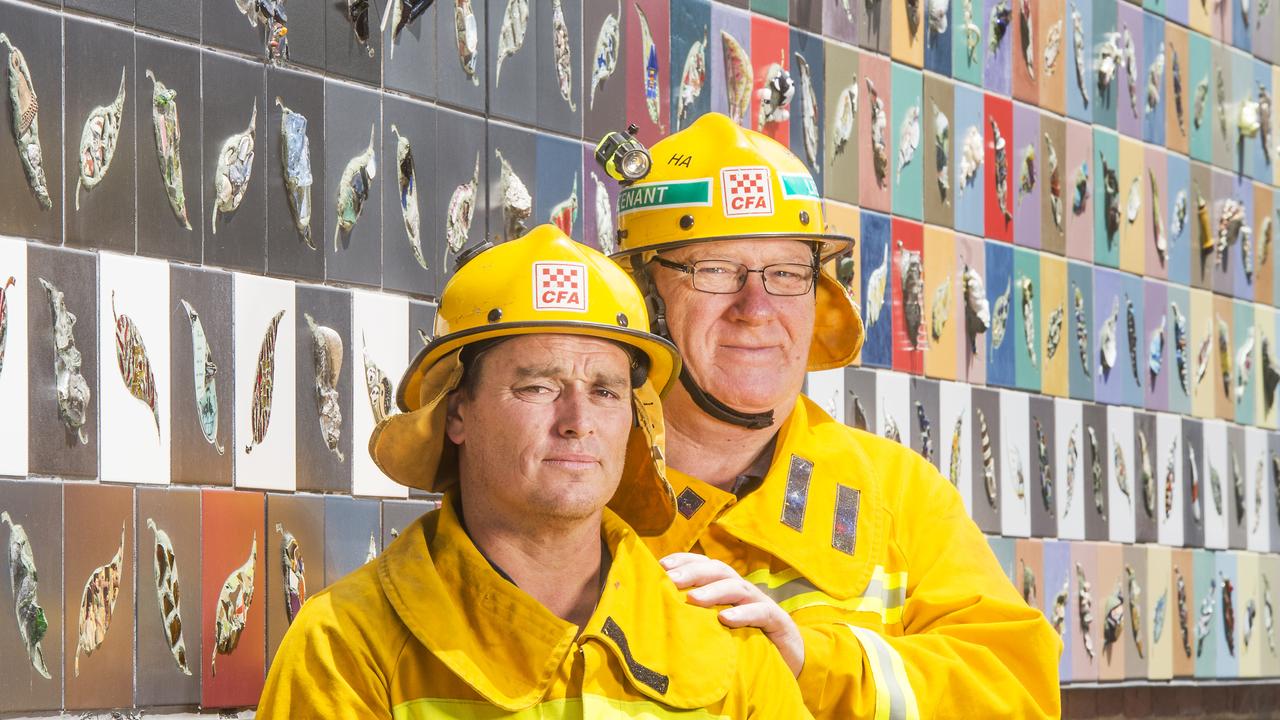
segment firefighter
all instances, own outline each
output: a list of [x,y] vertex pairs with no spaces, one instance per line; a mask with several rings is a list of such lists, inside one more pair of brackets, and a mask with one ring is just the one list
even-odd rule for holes
[[[767,632],[798,679],[807,705],[817,718],[1052,717],[1061,713],[1057,668],[1062,643],[1039,610],[1028,607],[1006,578],[956,490],[926,460],[900,444],[839,424],[801,392],[807,371],[843,368],[855,360],[864,331],[852,299],[831,273],[854,239],[827,231],[820,195],[809,171],[788,149],[764,135],[739,127],[722,114],[712,113],[652,146],[650,162],[639,162],[632,146],[626,164],[649,172],[630,176],[618,199],[618,262],[632,273],[647,298],[655,332],[672,340],[685,358],[679,384],[664,402],[669,474],[680,513],[666,533],[648,541],[673,580],[700,606],[728,606],[719,615],[728,627],[756,626]],[[622,158],[630,137],[600,152]]]
[[809,717],[793,677],[766,637],[756,629],[726,630],[713,611],[688,604],[636,533],[661,533],[676,516],[672,491],[664,478],[660,395],[673,381],[681,362],[673,345],[649,333],[643,299],[628,276],[604,256],[544,224],[520,239],[485,250],[464,261],[443,291],[433,340],[416,356],[398,387],[397,402],[403,412],[380,423],[368,443],[372,456],[386,475],[410,487],[444,493],[441,508],[418,519],[374,561],[307,600],[275,656],[258,710],[258,718],[358,718],[667,716],[697,709],[728,717]]

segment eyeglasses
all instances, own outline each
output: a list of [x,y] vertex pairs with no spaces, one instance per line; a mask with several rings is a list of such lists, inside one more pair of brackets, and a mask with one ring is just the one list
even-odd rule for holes
[[744,287],[749,274],[756,273],[761,275],[764,288],[767,293],[777,296],[796,296],[808,293],[813,287],[816,270],[812,265],[797,263],[780,263],[768,265],[758,269],[751,269],[735,261],[714,259],[700,260],[690,264],[678,263],[655,254],[653,261],[664,267],[689,274],[695,289],[703,292],[715,294],[735,294]]

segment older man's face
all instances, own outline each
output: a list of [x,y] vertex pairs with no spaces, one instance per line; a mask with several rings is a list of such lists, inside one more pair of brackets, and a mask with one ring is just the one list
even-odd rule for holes
[[[815,295],[811,292],[797,296],[777,296],[766,293],[759,274],[750,274],[743,289],[735,294],[711,294],[695,290],[688,274],[652,263],[648,265],[665,304],[670,333],[695,381],[706,391],[737,410],[759,413],[792,403],[803,385],[815,318]],[[690,245],[663,254],[666,258],[685,264],[712,259],[732,260],[753,269],[779,263],[811,264],[812,256],[811,244],[793,240],[734,240]]]
[[611,498],[620,481],[632,419],[628,354],[615,344],[601,339],[568,335],[539,334],[511,338],[484,352],[469,372],[479,371],[470,391],[458,390],[451,399],[447,429],[450,439],[459,446],[460,482],[464,496],[484,512],[497,513],[510,523],[529,524],[583,520],[598,514]]

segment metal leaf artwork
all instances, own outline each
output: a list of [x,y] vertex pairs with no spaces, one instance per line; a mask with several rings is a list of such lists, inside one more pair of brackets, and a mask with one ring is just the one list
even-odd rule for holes
[[215,642],[211,657],[211,674],[216,677],[216,660],[218,655],[228,655],[236,649],[247,620],[254,593],[254,583],[256,556],[256,531],[253,536],[250,554],[245,563],[231,572],[222,585],[215,608],[214,638]]
[[1170,224],[1169,239],[1176,240],[1180,237],[1186,225],[1187,211],[1187,193],[1185,189],[1180,189],[1175,197],[1173,213]]
[[951,299],[951,279],[949,275],[934,291],[930,310],[931,324],[930,334],[934,342],[940,342],[949,319]]
[[1114,31],[1104,32],[1101,41],[1095,49],[1093,67],[1096,74],[1096,86],[1105,106],[1110,104],[1110,87],[1123,60],[1123,52],[1119,33]]
[[967,63],[971,66],[978,62],[978,49],[981,43],[981,29],[975,22],[973,10],[973,0],[963,0],[963,22],[960,29],[964,33]]
[[390,54],[394,58],[394,49],[401,33],[408,25],[414,22],[433,4],[435,0],[390,0],[382,20],[381,29],[384,33],[389,21],[392,28],[392,38]]
[[454,0],[454,11],[455,39],[458,51],[458,58],[462,70],[475,86],[479,86],[480,80],[477,71],[477,67],[479,38],[476,21],[471,0]]
[[1219,128],[1223,140],[1227,140],[1229,136],[1227,116],[1227,108],[1226,87],[1221,68],[1219,67],[1216,74],[1216,83],[1215,87],[1216,95],[1216,106],[1219,123]]
[[1116,364],[1118,351],[1116,333],[1116,326],[1118,321],[1119,305],[1119,297],[1114,297],[1111,311],[1104,323],[1099,335],[1099,367],[1104,379],[1109,379],[1109,374]]
[[504,157],[500,149],[495,148],[495,153],[499,161],[501,169],[499,184],[499,191],[501,198],[506,240],[514,239],[524,234],[526,229],[524,221],[530,217],[532,212],[532,198],[526,186]]
[[926,14],[927,26],[932,36],[940,35],[947,32],[950,13],[950,0],[926,0]]
[[573,70],[572,53],[568,29],[561,0],[552,0],[552,24],[553,54],[557,76],[558,89],[562,98],[569,106],[572,112],[576,112],[576,104],[573,98]]
[[871,79],[864,78],[871,103],[871,134],[870,139],[872,151],[873,167],[876,181],[879,187],[884,188],[886,183],[888,164],[888,153],[885,136],[887,121],[884,105]]
[[962,412],[958,415],[954,425],[951,443],[951,452],[948,478],[953,486],[957,486],[961,475],[961,445],[964,413]]
[[452,194],[447,208],[446,239],[450,250],[455,254],[461,251],[468,241],[475,208],[475,201],[478,188],[479,153],[477,153],[471,180],[456,187]]
[[1087,162],[1082,162],[1073,175],[1073,187],[1072,210],[1074,215],[1079,216],[1083,214],[1090,196],[1089,187],[1089,178]]
[[1264,333],[1261,344],[1261,368],[1263,388],[1264,416],[1270,414],[1275,402],[1277,385],[1280,384],[1280,366],[1273,351],[1270,338]]
[[[736,124],[741,124],[746,117],[750,106],[753,83],[753,68],[749,55],[733,35],[722,29],[721,38],[726,79],[725,83],[728,115]],[[856,111],[857,99],[855,77],[853,103],[853,110]]]
[[[252,27],[256,28],[259,22],[263,23],[265,38],[265,51],[270,61],[274,64],[289,59],[287,18],[284,6],[286,0],[235,0],[239,10],[247,19]],[[362,3],[367,16],[368,2]],[[352,11],[350,2],[348,8],[348,17]],[[367,40],[367,21],[366,19],[365,34]]]
[[1222,486],[1220,475],[1216,467],[1210,465],[1210,485],[1211,495],[1214,501],[1214,507],[1216,515],[1223,516],[1223,497]]
[[371,532],[369,543],[365,560],[365,564],[373,561],[378,556],[378,547],[374,536]]
[[1055,631],[1060,638],[1064,636],[1066,619],[1066,611],[1069,593],[1069,578],[1064,579],[1063,588],[1055,596],[1051,619],[1051,623]]
[[1241,202],[1233,198],[1229,198],[1223,201],[1218,218],[1216,237],[1214,248],[1218,267],[1223,269],[1227,267],[1227,254],[1229,249],[1239,238],[1245,228],[1245,208]]
[[341,337],[333,328],[317,324],[310,314],[304,313],[304,317],[312,336],[312,352],[315,369],[315,389],[317,410],[322,437],[326,447],[336,455],[339,461],[344,461],[344,456],[339,447],[343,420],[340,405],[338,387],[340,380],[344,351]]
[[131,395],[146,404],[153,415],[158,439],[160,435],[160,430],[156,394],[156,386],[150,360],[147,354],[144,342],[135,322],[127,315],[117,313],[115,305],[115,294],[113,289],[112,294],[112,310],[115,323],[116,357],[122,380]]
[[883,417],[884,433],[885,438],[901,444],[901,431],[897,422],[886,410]]
[[[594,108],[594,99],[597,88],[607,80],[616,71],[618,52],[620,43],[619,34],[621,11],[621,0],[618,0],[617,12],[609,14],[603,22],[596,38],[594,57],[589,98],[589,109]],[[748,58],[746,65],[750,65]]]
[[1128,480],[1128,470],[1124,451],[1119,439],[1113,433],[1111,441],[1113,452],[1114,475],[1117,487],[1128,502],[1132,506],[1132,498]]
[[313,182],[307,118],[284,105],[278,96],[274,102],[281,110],[281,151],[282,175],[295,227],[301,237],[311,249],[316,249],[311,232],[311,189]]
[[393,123],[390,128],[397,138],[396,159],[399,204],[402,211],[402,217],[412,253],[419,266],[424,269],[428,269],[428,263],[422,252],[420,234],[420,219],[415,168],[412,150],[409,140],[399,132],[397,126]]
[[223,446],[217,441],[218,425],[218,407],[216,383],[217,368],[199,315],[186,299],[180,301],[191,327],[193,352],[194,394],[197,414],[203,435],[208,443],[214,447],[219,455],[224,454]]
[[1149,385],[1153,388],[1162,369],[1165,349],[1165,333],[1167,322],[1167,316],[1161,316],[1160,326],[1151,332],[1148,344],[1148,357]]
[[1167,586],[1163,593],[1157,601],[1153,609],[1152,642],[1153,646],[1160,642],[1163,632],[1165,621],[1168,596]]
[[1138,338],[1136,326],[1136,314],[1134,304],[1126,292],[1125,298],[1127,342],[1132,374],[1136,385],[1140,388],[1142,384],[1141,382],[1138,358]]
[[[675,130],[681,129],[693,105],[701,94],[703,87],[706,82],[706,57],[707,31],[705,27],[702,37],[691,44],[682,67],[680,84],[676,96],[677,104]],[[811,81],[807,81],[806,88],[806,104],[810,103],[812,91]],[[808,123],[806,119],[806,134],[808,130]],[[817,130],[815,121],[814,133]]]
[[1234,451],[1229,453],[1229,468],[1232,487],[1236,521],[1236,525],[1244,525],[1245,515],[1245,493],[1244,478],[1239,466],[1238,457]]
[[1166,235],[1162,215],[1159,190],[1154,173],[1148,169],[1149,188],[1152,200],[1151,210],[1153,234],[1153,238],[1158,259],[1162,267],[1166,264],[1168,253],[1168,239]]
[[1234,396],[1237,404],[1243,401],[1248,384],[1253,374],[1252,367],[1253,350],[1255,345],[1255,327],[1250,327],[1243,343],[1237,351],[1235,358]]
[[650,120],[662,130],[660,77],[661,69],[659,65],[657,47],[654,41],[645,12],[637,2],[635,5],[641,34],[641,54],[643,71],[643,88],[646,107]]
[[394,392],[390,381],[371,356],[366,342],[363,352],[364,372],[366,383],[366,387],[375,426],[379,424],[394,413]]
[[1139,658],[1144,658],[1144,650],[1141,633],[1142,627],[1139,599],[1141,589],[1136,576],[1132,567],[1126,564],[1125,571],[1127,585],[1128,599],[1127,597],[1131,632]]
[[929,463],[933,463],[933,441],[931,429],[931,422],[926,413],[923,403],[916,401],[915,406],[916,417],[920,436],[920,446],[919,453]]
[[[806,157],[815,173],[820,172],[819,142],[820,136],[817,102],[810,66],[804,56],[797,52],[793,54],[800,72],[802,137]],[[917,124],[917,141],[918,139],[918,122]]]
[[269,426],[273,400],[275,365],[275,353],[278,328],[285,311],[281,310],[269,321],[259,352],[252,396],[252,403],[250,412],[252,432],[251,442],[245,448],[246,454],[251,453],[254,446],[262,443]]
[[24,55],[4,33],[0,33],[0,44],[8,49],[10,115],[13,135],[29,186],[41,207],[46,210],[51,209],[52,203],[45,174],[42,148],[39,136],[39,104],[32,77]]
[[1173,98],[1176,117],[1176,123],[1180,133],[1184,136],[1186,135],[1182,80],[1180,58],[1176,48],[1170,42],[1169,47],[1172,54],[1172,78],[1171,76]]
[[147,526],[153,531],[155,538],[153,553],[153,572],[161,623],[165,640],[180,672],[189,676],[193,673],[188,668],[181,612],[181,586],[175,552],[170,538],[166,532],[158,527],[152,518],[147,518]]
[[921,253],[905,248],[901,240],[898,240],[898,266],[901,288],[901,299],[905,334],[911,350],[919,350],[923,344],[922,332],[923,320],[923,263]]
[[1189,485],[1190,502],[1193,520],[1198,526],[1202,519],[1200,503],[1200,492],[1199,467],[1194,447],[1189,442],[1186,446],[1188,457],[1188,468],[1190,472]]
[[1023,323],[1024,339],[1029,361],[1032,367],[1036,367],[1038,363],[1037,358],[1037,344],[1035,326],[1034,297],[1034,286],[1030,277],[1020,276],[1017,282],[1020,291],[1021,307],[1021,312]]
[[1274,613],[1271,598],[1271,592],[1270,583],[1267,575],[1261,575],[1262,585],[1262,621],[1263,633],[1267,640],[1268,648],[1272,655],[1276,655],[1276,650],[1274,632]]
[[887,245],[884,250],[881,262],[868,276],[865,301],[866,305],[866,326],[868,330],[878,322],[885,302],[889,273],[889,259],[890,251]]
[[961,280],[965,303],[965,310],[966,332],[969,342],[969,350],[971,354],[977,352],[976,339],[978,335],[986,332],[991,322],[991,314],[984,283],[980,275],[970,266],[966,265],[962,273]]
[[1102,169],[1102,176],[1104,187],[1104,215],[1107,245],[1108,249],[1113,248],[1120,225],[1119,192],[1117,170],[1108,165],[1105,157],[1100,151],[1099,155]]
[[1071,508],[1071,502],[1074,494],[1076,473],[1080,453],[1078,440],[1080,427],[1077,423],[1072,429],[1068,437],[1066,461],[1066,470],[1063,518],[1065,519]]
[[372,58],[374,54],[374,47],[369,44],[370,38],[370,23],[369,16],[372,10],[371,5],[371,0],[346,0],[344,13],[346,20],[350,23],[354,37],[360,45],[365,46],[368,56]]
[[853,411],[852,426],[860,430],[869,431],[870,425],[865,409],[858,395],[850,391],[852,398],[852,409]]
[[111,104],[95,107],[88,116],[82,129],[79,150],[79,174],[75,195],[75,209],[80,210],[80,191],[90,192],[103,180],[111,165],[119,138],[124,110],[126,69],[122,67],[120,84],[117,95]]
[[1021,47],[1023,59],[1028,74],[1031,80],[1036,80],[1035,63],[1035,56],[1033,44],[1033,34],[1030,0],[1020,0],[1018,17],[1021,37]]
[[1223,622],[1224,636],[1230,656],[1234,656],[1235,644],[1235,621],[1233,595],[1234,587],[1230,579],[1224,577],[1220,574],[1222,581],[1221,586],[1222,596]]
[[1197,355],[1195,384],[1197,388],[1205,376],[1211,359],[1210,353],[1213,337],[1213,330],[1211,325],[1206,331],[1203,340],[1201,341]]
[[1207,73],[1197,84],[1194,92],[1193,103],[1193,125],[1195,129],[1199,129],[1202,125],[1204,112],[1207,103],[1209,84],[1209,79]]
[[276,532],[281,535],[280,552],[280,559],[283,578],[283,593],[284,605],[287,621],[290,625],[295,620],[302,605],[307,598],[305,575],[305,565],[300,545],[294,535],[284,528],[282,523],[276,522],[275,527]]
[[1185,658],[1190,658],[1192,654],[1190,639],[1190,626],[1188,605],[1185,581],[1179,568],[1174,566],[1176,589],[1176,595],[1180,633]]
[[1259,228],[1258,264],[1263,265],[1268,263],[1271,248],[1273,241],[1273,224],[1272,217],[1268,215],[1261,220]]
[[1012,278],[1006,283],[1006,290],[996,298],[992,306],[991,323],[991,346],[992,350],[998,349],[1002,344],[1006,330],[1012,293]]
[[1159,104],[1161,91],[1164,83],[1165,57],[1163,46],[1162,45],[1159,53],[1148,69],[1145,101],[1146,115],[1154,112]]
[[1141,206],[1141,192],[1139,179],[1134,176],[1128,189],[1126,207],[1126,219],[1129,224],[1133,224],[1137,219]]
[[495,87],[499,86],[501,69],[505,60],[515,54],[522,48],[527,31],[529,18],[529,7],[528,0],[508,0],[499,31],[494,83]]
[[988,117],[992,131],[992,146],[994,150],[994,166],[995,187],[997,198],[997,203],[1007,225],[1012,219],[1008,206],[1007,194],[1008,166],[1006,154],[1006,141],[994,117]]
[[1035,190],[1037,176],[1036,171],[1035,148],[1033,144],[1027,144],[1021,154],[1022,161],[1019,165],[1019,179],[1017,201],[1020,206],[1024,197],[1031,194]]
[[374,143],[376,132],[376,125],[371,125],[369,142],[365,150],[348,161],[339,181],[334,242],[335,251],[341,250],[340,241],[342,234],[350,234],[361,213],[368,198],[377,169]]
[[615,250],[615,240],[612,203],[606,187],[595,171],[591,171],[591,175],[595,188],[596,236],[602,252],[606,254],[612,254]]
[[1080,564],[1076,562],[1075,567],[1077,579],[1077,606],[1084,650],[1091,662],[1095,654],[1091,630],[1093,619],[1092,611],[1093,603],[1091,592],[1091,584],[1087,579]]
[[899,129],[898,153],[896,175],[896,181],[901,183],[901,172],[912,160],[918,147],[920,138],[920,105],[913,105],[907,109]]
[[1091,459],[1091,473],[1093,497],[1095,509],[1101,517],[1106,518],[1105,490],[1103,479],[1103,471],[1095,429],[1091,425],[1086,427],[1088,438],[1088,446]]
[[966,132],[965,137],[961,144],[961,152],[959,165],[960,179],[960,186],[957,192],[962,193],[966,187],[972,187],[984,160],[982,134],[977,126],[969,126]]
[[1065,313],[1065,307],[1060,305],[1050,313],[1046,335],[1046,355],[1047,359],[1052,360],[1055,355],[1061,341],[1061,336]]
[[909,41],[909,42],[914,43],[918,33],[920,22],[920,0],[904,0]]
[[1048,187],[1051,216],[1055,226],[1060,231],[1063,227],[1062,190],[1059,162],[1055,147],[1048,133],[1043,133],[1043,139],[1046,151],[1046,164],[1048,175]]
[[1104,607],[1104,620],[1103,635],[1104,641],[1103,652],[1110,656],[1112,645],[1119,640],[1125,619],[1125,594],[1121,583],[1118,579],[1113,593],[1107,597]]
[[43,278],[38,278],[47,295],[51,310],[54,353],[54,383],[57,399],[59,415],[67,430],[76,434],[81,444],[87,444],[88,439],[85,427],[88,405],[91,398],[89,385],[81,373],[82,356],[75,343],[74,330],[77,318],[66,306],[63,292]]
[[1254,273],[1254,262],[1252,238],[1252,230],[1247,225],[1243,225],[1240,229],[1238,236],[1242,268],[1247,284],[1252,284]]
[[761,88],[756,93],[759,100],[756,128],[761,131],[767,124],[785,122],[790,118],[790,105],[795,93],[795,84],[789,72],[781,62],[772,63],[766,68],[764,81]]
[[1075,70],[1075,80],[1082,99],[1084,108],[1089,108],[1089,93],[1085,78],[1086,68],[1084,50],[1084,34],[1082,17],[1075,2],[1071,3],[1071,17],[1073,32],[1073,39]]
[[987,32],[988,30],[988,52],[992,55],[996,54],[1007,32],[1011,17],[1011,8],[1006,0],[999,0],[992,8],[989,14]]
[[78,640],[73,665],[74,676],[79,676],[79,662],[81,651],[87,657],[97,650],[104,641],[112,620],[120,590],[125,534],[125,528],[122,522],[120,546],[110,562],[93,570],[85,584],[80,601],[78,617]]
[[1122,53],[1123,65],[1127,78],[1128,97],[1133,117],[1138,119],[1137,89],[1139,80],[1136,68],[1135,47],[1132,36],[1127,26],[1124,26],[1122,34]]
[[1249,598],[1246,603],[1245,612],[1245,620],[1244,627],[1242,631],[1242,637],[1244,649],[1247,653],[1252,638],[1252,634],[1257,614],[1256,602],[1254,598]]
[[576,170],[573,177],[573,183],[570,195],[566,199],[559,202],[551,209],[549,217],[550,223],[556,226],[567,235],[573,235],[579,209],[578,188],[578,178]]
[[7,295],[9,288],[16,284],[15,278],[11,275],[0,289],[0,372],[3,371],[4,358],[7,341],[9,314],[10,307],[8,302]]
[[1086,378],[1091,376],[1089,356],[1089,336],[1084,295],[1078,285],[1073,282],[1073,312],[1075,323],[1075,335],[1081,370]]
[[38,598],[38,575],[30,542],[23,525],[14,522],[6,510],[0,513],[0,521],[9,525],[8,554],[11,586],[18,631],[32,666],[43,678],[52,679],[43,656],[41,643],[48,629],[48,622]]
[[1221,374],[1223,392],[1226,397],[1232,397],[1232,358],[1229,335],[1231,331],[1221,317],[1217,317],[1217,330],[1218,358]]
[[1048,513],[1053,513],[1053,502],[1054,486],[1051,465],[1048,450],[1048,441],[1043,431],[1039,418],[1033,418],[1036,435],[1036,444],[1041,493],[1044,510]]
[[1164,495],[1164,513],[1166,521],[1170,519],[1174,503],[1175,479],[1178,443],[1176,436],[1170,443],[1165,472]]
[[1037,579],[1034,570],[1022,559],[1021,564],[1022,585],[1021,590],[1024,600],[1029,606],[1036,607],[1037,603]]
[[1257,86],[1257,107],[1258,111],[1259,139],[1265,163],[1270,164],[1271,150],[1269,146],[1269,136],[1271,125],[1271,99],[1265,86],[1260,83]]
[[1264,479],[1264,464],[1263,460],[1259,458],[1255,464],[1254,475],[1253,520],[1251,533],[1256,533],[1260,525],[1262,507],[1265,492]]
[[145,76],[153,81],[152,106],[152,117],[154,136],[161,176],[172,211],[184,228],[190,230],[191,226],[187,213],[180,152],[181,138],[176,98],[177,92],[168,88],[156,78],[152,70],[146,69]]
[[1064,19],[1059,19],[1050,26],[1046,34],[1046,44],[1043,52],[1044,74],[1047,78],[1053,76],[1056,70],[1056,63],[1060,57]]
[[853,82],[842,90],[837,100],[833,125],[833,147],[835,155],[842,155],[854,131],[858,104],[859,89],[856,73],[853,77]]
[[252,174],[254,155],[256,119],[256,97],[255,97],[249,123],[244,131],[228,137],[221,146],[214,178],[214,194],[211,221],[212,232],[216,235],[218,214],[234,212],[240,205],[244,197]]
[[1146,434],[1143,430],[1139,429],[1137,434],[1138,442],[1138,457],[1139,477],[1141,481],[1143,508],[1148,518],[1154,518],[1156,510],[1156,499],[1157,493],[1155,476],[1151,460],[1151,453]]
[[950,204],[949,140],[950,134],[948,117],[931,101],[934,118],[935,164],[936,180],[941,201],[945,205]]
[[990,435],[984,413],[981,408],[974,408],[977,415],[981,447],[983,467],[984,486],[989,504],[993,510],[997,509],[997,484],[995,472],[995,464],[992,451]]

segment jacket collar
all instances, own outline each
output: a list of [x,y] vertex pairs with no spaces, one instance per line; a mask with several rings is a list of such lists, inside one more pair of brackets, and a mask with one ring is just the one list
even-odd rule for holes
[[720,625],[714,610],[689,605],[633,531],[610,510],[604,510],[603,537],[613,559],[598,606],[577,641],[579,627],[561,619],[496,572],[464,532],[449,496],[440,509],[419,519],[378,559],[378,575],[384,592],[411,634],[464,682],[491,703],[510,713],[527,708],[544,699],[567,655],[580,643],[599,642],[612,654],[634,692],[676,708],[699,708],[714,704],[727,694],[736,670],[736,650],[731,634]]

